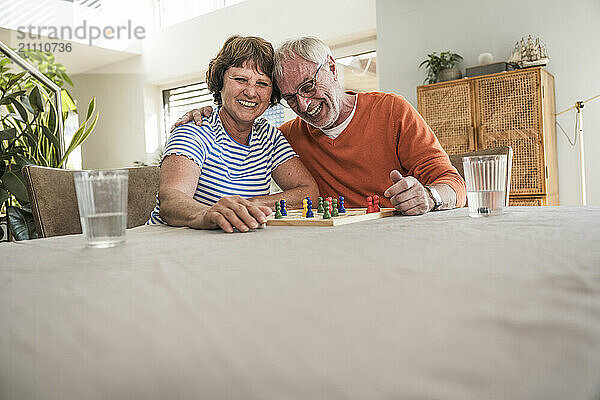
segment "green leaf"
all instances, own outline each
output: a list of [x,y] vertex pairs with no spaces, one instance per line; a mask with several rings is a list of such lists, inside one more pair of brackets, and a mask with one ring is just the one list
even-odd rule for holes
[[[89,117],[84,121],[74,134],[71,141],[68,146],[65,152],[58,165],[59,168],[65,163],[71,153],[80,145],[84,142],[94,129],[97,123],[99,117],[99,113],[97,113],[94,119],[86,129],[86,125],[89,121]],[[95,102],[95,98],[92,98],[88,110],[88,116],[92,116],[89,112],[91,109],[93,113],[93,111]]]
[[22,72],[17,74],[8,74],[6,75],[11,75],[8,82],[4,88],[7,91],[19,81],[27,74],[27,71]]
[[4,187],[16,197],[20,201],[27,203],[29,202],[27,190],[21,178],[14,172],[10,171],[6,171],[1,179]]
[[38,111],[43,112],[44,110],[44,104],[41,93],[40,92],[39,87],[36,86],[31,92],[29,96],[29,100],[32,107]]
[[21,96],[19,99],[24,107],[28,111],[32,114],[35,114],[35,111],[32,106],[29,100],[29,97],[27,96]]
[[9,192],[5,189],[4,188],[0,188],[0,209],[4,203],[10,198],[10,196]]
[[27,122],[28,120],[28,116],[27,112],[23,106],[18,102],[13,102],[13,105],[14,107],[17,111],[20,117],[22,122]]
[[34,217],[30,211],[23,208],[19,208],[12,206],[7,207],[8,225],[12,235],[16,241],[33,239],[37,238],[37,234]]
[[13,92],[6,96],[10,97],[15,98],[15,99],[21,96],[27,92],[24,90],[18,90],[20,91]]
[[36,162],[23,155],[19,154],[15,154],[14,157],[15,163],[21,168],[24,166],[34,164],[36,164]]
[[88,108],[86,119],[86,123],[88,121],[95,110],[95,103],[96,99],[97,98],[93,97],[90,102]]
[[3,161],[10,161],[13,157],[15,155],[19,153],[16,151],[8,151],[10,152],[5,152],[0,154],[0,160]]
[[20,115],[15,113],[10,113],[6,115],[6,118],[11,118],[21,122],[24,122]]
[[48,114],[48,118],[47,125],[52,134],[55,135],[57,131],[57,112],[54,103],[50,102],[50,110]]
[[68,91],[64,89],[63,89],[61,94],[63,111],[77,111],[77,108],[75,103],[72,97]]
[[10,128],[0,131],[0,140],[9,140],[14,139],[17,135],[17,130],[14,128]]
[[41,130],[44,135],[55,147],[57,149],[60,147],[59,140],[49,129],[47,126],[40,126]]
[[68,75],[67,75],[65,71],[61,70],[58,71],[59,75],[68,83],[72,86],[74,86],[73,82],[72,81]]

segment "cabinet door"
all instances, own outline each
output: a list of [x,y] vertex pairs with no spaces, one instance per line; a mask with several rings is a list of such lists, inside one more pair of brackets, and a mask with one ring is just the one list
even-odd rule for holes
[[479,79],[475,81],[475,92],[478,128],[478,147],[482,149],[508,145],[512,147],[514,152],[511,183],[511,194],[545,194],[544,165],[541,113],[541,88],[539,69],[536,70],[527,70]]
[[468,152],[474,150],[474,136],[472,102],[470,87],[468,82],[455,82],[447,84],[419,87],[417,92],[418,96],[418,111],[435,134],[444,150],[450,155]]
[[509,199],[509,206],[546,206],[547,201],[545,196],[531,197],[517,197],[511,196]]

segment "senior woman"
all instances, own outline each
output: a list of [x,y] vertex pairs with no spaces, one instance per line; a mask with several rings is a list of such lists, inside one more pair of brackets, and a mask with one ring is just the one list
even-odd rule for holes
[[[233,232],[235,227],[242,233],[258,227],[272,211],[270,206],[283,197],[290,208],[299,208],[306,196],[318,197],[318,189],[315,181],[294,152],[281,132],[259,117],[267,108],[280,100],[280,93],[273,81],[273,63],[274,51],[272,45],[262,38],[233,36],[225,42],[215,58],[211,60],[206,75],[208,89],[212,92],[217,108],[200,126],[190,123],[180,126],[173,131],[167,143],[161,165],[159,193],[156,206],[152,212],[148,224],[165,223],[175,226],[187,226],[199,229],[221,229],[226,232]],[[284,192],[269,196],[271,179],[273,179]]]

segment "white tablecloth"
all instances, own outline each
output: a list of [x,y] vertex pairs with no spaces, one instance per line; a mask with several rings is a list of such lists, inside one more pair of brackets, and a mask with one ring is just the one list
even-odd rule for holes
[[86,249],[80,235],[0,245],[0,399],[462,399],[600,399],[600,208],[557,207],[537,208],[511,208],[503,216],[481,219],[468,218],[466,209],[432,213],[418,217],[396,217],[336,227],[270,227],[243,235],[158,226],[141,227],[129,231],[126,245],[111,249]]

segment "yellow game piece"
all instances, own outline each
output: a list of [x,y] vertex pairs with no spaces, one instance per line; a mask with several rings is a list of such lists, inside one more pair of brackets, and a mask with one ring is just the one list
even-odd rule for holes
[[303,199],[303,206],[302,217],[305,218],[306,218],[307,210],[307,199]]

